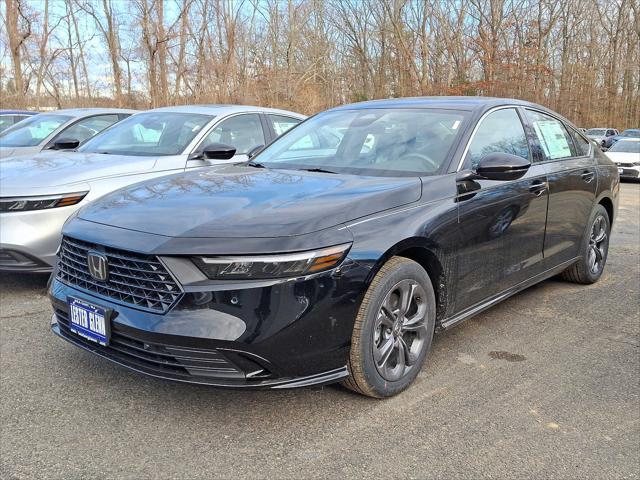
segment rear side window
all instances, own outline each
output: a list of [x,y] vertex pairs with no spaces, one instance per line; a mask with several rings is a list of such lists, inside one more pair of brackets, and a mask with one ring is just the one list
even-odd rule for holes
[[548,115],[536,111],[526,110],[526,114],[529,121],[532,125],[541,147],[546,160],[553,160],[574,157],[573,142],[562,122]]
[[277,136],[281,135],[299,123],[301,120],[290,117],[283,116],[279,115],[274,115],[268,114],[267,117],[273,128],[273,129]]
[[482,157],[488,154],[498,152],[507,153],[529,159],[530,153],[524,129],[519,116],[515,109],[509,108],[495,111],[486,116],[481,122],[470,145],[465,161],[464,168],[469,169],[475,169]]
[[589,142],[585,139],[573,129],[569,128],[569,132],[572,137],[576,152],[576,156],[585,156],[589,154],[590,148]]

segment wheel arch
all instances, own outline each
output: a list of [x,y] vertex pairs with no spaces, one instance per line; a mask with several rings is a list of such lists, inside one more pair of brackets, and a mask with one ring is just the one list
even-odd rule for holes
[[605,195],[599,199],[598,204],[603,206],[607,212],[609,219],[610,226],[613,226],[615,213],[614,204],[610,197]]
[[445,317],[449,303],[448,296],[450,289],[449,283],[452,276],[451,270],[444,258],[440,248],[424,238],[416,237],[405,239],[389,248],[378,260],[372,270],[366,284],[370,284],[376,274],[389,259],[395,256],[399,256],[411,259],[421,265],[427,273],[431,281],[436,299],[436,325]]

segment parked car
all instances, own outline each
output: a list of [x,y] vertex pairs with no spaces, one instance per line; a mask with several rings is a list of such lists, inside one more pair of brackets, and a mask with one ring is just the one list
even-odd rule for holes
[[[304,116],[288,111],[242,106],[182,106],[157,109],[131,116],[88,141],[75,152],[42,153],[34,156],[4,159],[0,171],[0,270],[39,271],[50,271],[61,239],[61,228],[66,219],[86,203],[116,189],[145,179],[231,161],[246,161],[249,150],[268,143],[281,133],[303,120]],[[210,146],[223,141],[235,148],[235,157],[222,159],[210,150]]]
[[107,108],[81,108],[61,110],[34,115],[3,131],[0,135],[0,159],[15,156],[33,155],[44,150],[51,150],[74,149],[103,130],[136,112],[135,110]]
[[8,128],[25,119],[38,113],[36,112],[21,110],[0,110],[0,133]]
[[590,138],[595,141],[598,145],[603,146],[604,142],[607,138],[619,134],[618,130],[611,128],[592,128],[585,132],[586,136]]
[[606,152],[607,157],[617,165],[620,177],[624,179],[631,179],[636,180],[640,179],[640,138],[627,137],[619,140]]
[[[49,290],[54,309],[52,331],[74,345],[136,371],[163,378],[228,387],[286,388],[341,381],[349,388],[371,397],[387,397],[402,391],[414,380],[429,352],[434,329],[447,329],[525,288],[557,274],[578,283],[594,283],[601,277],[607,258],[610,229],[617,209],[619,181],[617,167],[564,118],[538,105],[515,100],[474,97],[435,97],[374,101],[339,107],[312,117],[275,141],[249,162],[150,180],[116,191],[84,207],[65,226],[59,257]],[[326,144],[322,132],[342,132],[336,144]],[[221,145],[215,155],[230,155],[231,148]],[[85,368],[81,362],[68,368]]]
[[640,129],[628,129],[617,135],[610,136],[605,139],[602,146],[606,149],[608,149],[619,140],[626,138],[640,138]]

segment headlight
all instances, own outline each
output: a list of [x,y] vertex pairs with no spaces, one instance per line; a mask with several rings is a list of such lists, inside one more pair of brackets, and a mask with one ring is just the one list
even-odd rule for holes
[[0,197],[0,212],[23,211],[40,210],[74,205],[78,203],[85,197],[88,192],[79,192],[66,194],[42,196],[22,197]]
[[232,256],[198,257],[193,258],[194,263],[211,279],[230,280],[268,279],[296,277],[321,272],[337,267],[347,254],[351,244],[344,244],[317,250],[296,253],[252,256]]

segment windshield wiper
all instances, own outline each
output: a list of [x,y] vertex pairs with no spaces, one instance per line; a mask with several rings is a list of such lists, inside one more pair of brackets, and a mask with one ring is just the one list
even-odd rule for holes
[[320,168],[310,168],[308,169],[301,169],[301,170],[310,172],[325,173],[333,174],[337,174],[337,172]]
[[266,168],[265,165],[262,164],[257,162],[247,162],[246,165],[251,167],[258,168]]

